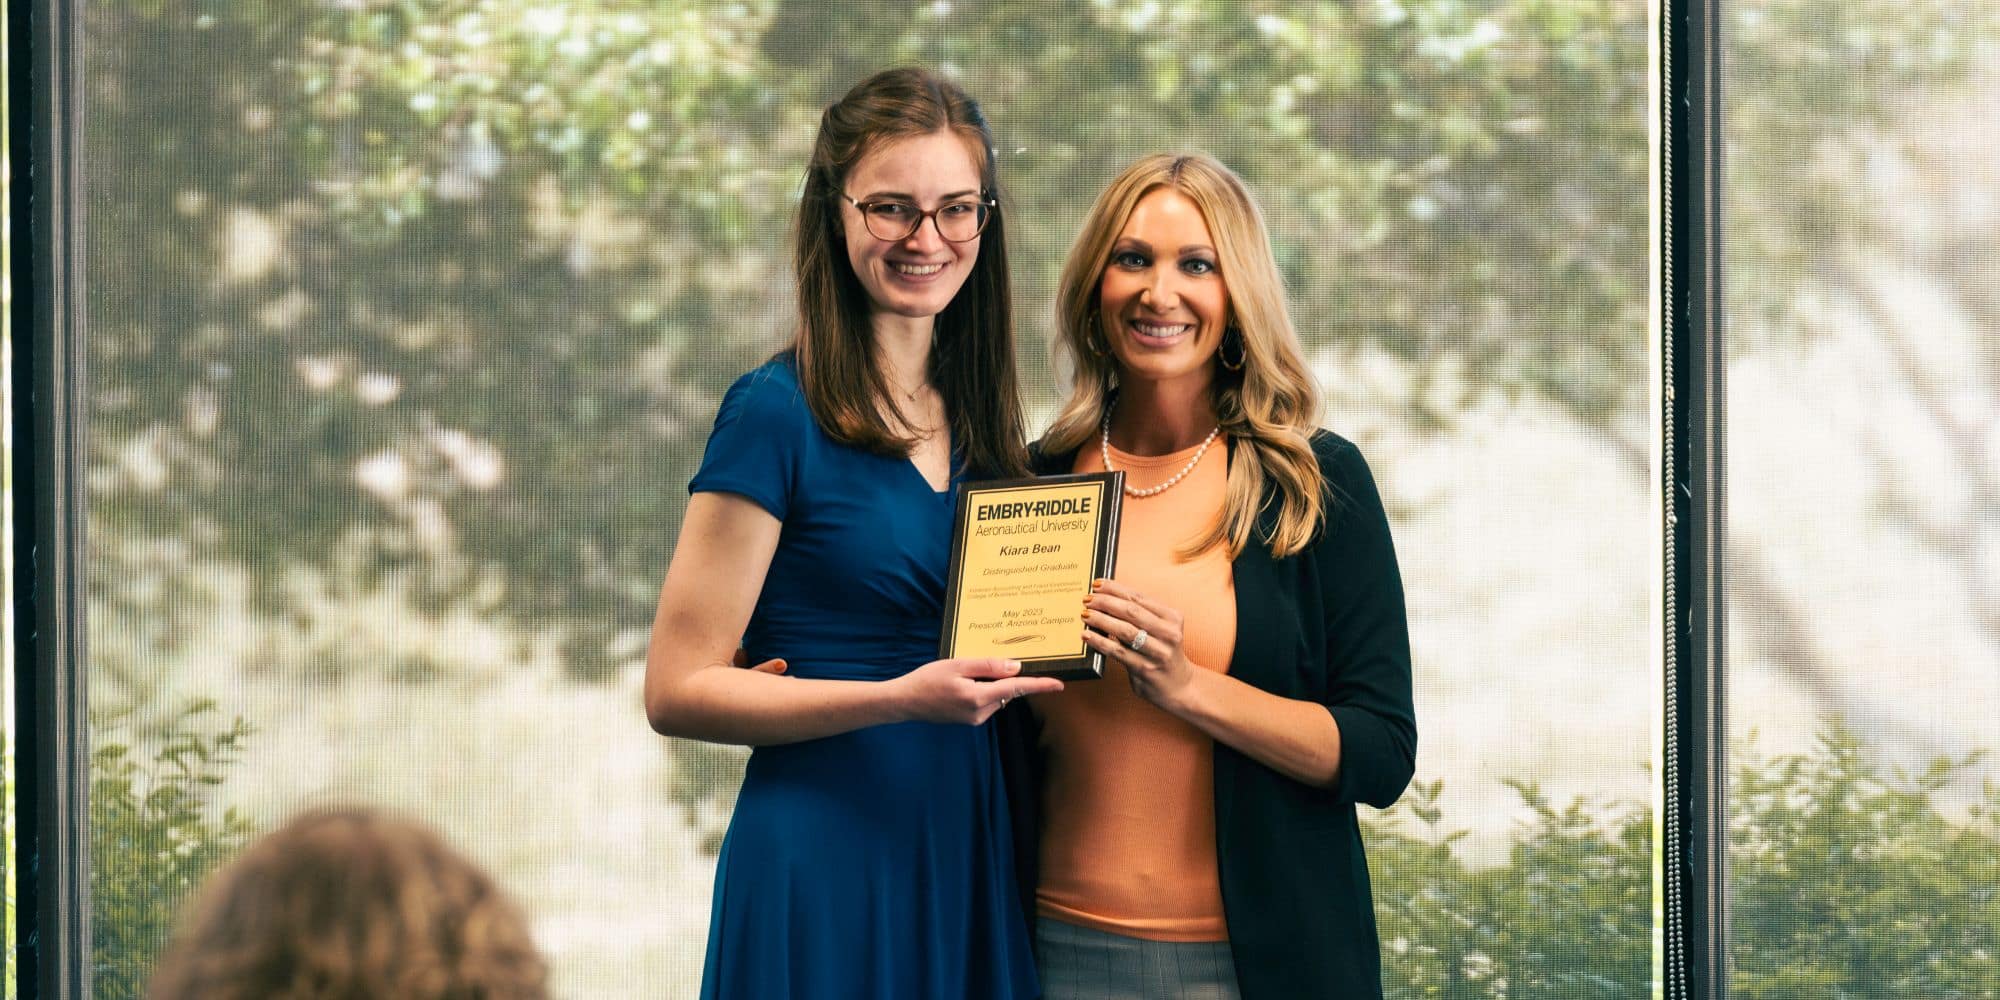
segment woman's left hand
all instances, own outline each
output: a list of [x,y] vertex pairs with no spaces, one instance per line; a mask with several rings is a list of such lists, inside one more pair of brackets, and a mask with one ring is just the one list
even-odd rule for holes
[[1125,666],[1132,689],[1147,701],[1172,712],[1176,698],[1186,693],[1196,669],[1186,657],[1183,647],[1183,615],[1176,609],[1113,580],[1095,580],[1092,594],[1084,599],[1085,642]]
[[1199,729],[1208,736],[1297,781],[1319,787],[1331,787],[1339,778],[1341,739],[1338,723],[1323,704],[1271,694],[1223,673],[1198,668],[1184,655],[1184,618],[1178,610],[1116,581],[1098,580],[1085,603],[1085,641],[1108,657],[1124,665],[1133,690],[1146,701]]

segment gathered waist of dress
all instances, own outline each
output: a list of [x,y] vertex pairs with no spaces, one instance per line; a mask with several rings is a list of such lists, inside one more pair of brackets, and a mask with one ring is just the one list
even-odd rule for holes
[[940,781],[963,789],[963,795],[998,778],[995,738],[991,725],[972,726],[956,723],[909,720],[875,725],[809,740],[753,747],[745,777],[744,794],[754,786],[768,790],[776,785],[844,790],[842,799],[864,794],[907,799],[915,789],[928,788]]
[[883,680],[898,677],[937,658],[940,628],[932,621],[873,623],[872,627],[856,626],[816,627],[791,629],[754,622],[743,643],[753,663],[772,658],[786,659],[788,676],[820,679]]

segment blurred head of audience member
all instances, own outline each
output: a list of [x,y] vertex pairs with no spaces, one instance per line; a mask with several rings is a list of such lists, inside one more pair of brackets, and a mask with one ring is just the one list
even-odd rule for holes
[[192,902],[150,985],[152,1000],[545,1000],[547,974],[522,913],[487,874],[420,823],[374,810],[347,807],[310,810],[256,842],[212,877]]

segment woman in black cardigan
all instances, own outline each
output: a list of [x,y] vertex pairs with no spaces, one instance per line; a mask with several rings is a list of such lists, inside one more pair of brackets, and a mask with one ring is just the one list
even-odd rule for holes
[[1255,1000],[1381,996],[1379,947],[1355,803],[1390,806],[1413,775],[1416,735],[1402,588],[1384,510],[1366,463],[1352,442],[1314,426],[1318,395],[1293,331],[1259,211],[1241,179],[1210,157],[1161,155],[1135,162],[1101,194],[1068,258],[1059,293],[1060,339],[1076,363],[1073,393],[1037,451],[1038,473],[1125,468],[1128,492],[1117,580],[1103,582],[1084,608],[1085,637],[1108,657],[1106,681],[1017,705],[1001,714],[1024,903],[1036,925],[1047,996],[1192,996],[1188,968],[1216,964],[1198,988]]

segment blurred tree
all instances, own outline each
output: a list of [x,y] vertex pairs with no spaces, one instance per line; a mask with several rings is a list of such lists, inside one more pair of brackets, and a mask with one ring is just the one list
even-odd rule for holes
[[641,629],[672,538],[689,461],[686,444],[702,435],[721,374],[768,350],[783,304],[766,300],[767,269],[742,247],[748,221],[782,226],[784,182],[711,177],[737,151],[728,133],[764,96],[743,80],[748,32],[717,13],[634,4],[533,10],[504,4],[244,5],[170,3],[92,8],[92,508],[101,551],[94,583],[115,628],[172,647],[213,564],[247,567],[263,611],[287,611],[315,592],[396,584],[423,607],[468,606],[533,625],[573,629],[576,670],[596,676],[610,663],[607,639]]
[[[1840,399],[1840,406],[1870,414],[1856,458],[1882,524],[1916,543],[1912,560],[1929,560],[1938,583],[1935,594],[1981,638],[1988,655],[1967,661],[1966,670],[2000,670],[2000,548],[1985,540],[2000,533],[2000,313],[1993,276],[2000,263],[1991,235],[2000,218],[1989,202],[2000,168],[1979,136],[2000,106],[2000,7],[1977,2],[1867,2],[1843,5],[1837,18],[1812,0],[1763,0],[1732,5],[1724,33],[1729,82],[1725,96],[1725,275],[1731,354],[1806,348],[1851,336],[1839,349],[1873,374],[1870,395]],[[1853,635],[1789,568],[1780,546],[1808,544],[1790,524],[1757,524],[1741,517],[1731,526],[1729,577],[1732,623],[1757,661],[1788,679],[1825,711],[1903,761],[1924,761],[1963,742],[1869,686],[1866,664],[1852,662]],[[1842,312],[1858,315],[1859,329],[1850,336]]]
[[[1538,0],[1493,10],[1456,3],[931,4],[904,1],[651,4],[597,0],[533,8],[478,0],[300,5],[164,1],[93,6],[89,14],[93,506],[108,558],[98,583],[112,610],[144,607],[128,624],[174,638],[157,585],[198,588],[203,561],[251,566],[266,608],[284,608],[300,567],[351,570],[362,587],[394,576],[432,606],[458,602],[571,633],[575,670],[600,675],[646,624],[698,443],[719,386],[786,335],[782,232],[818,107],[872,67],[918,60],[967,77],[996,118],[1022,262],[1024,337],[1034,343],[1059,252],[1097,184],[1133,155],[1160,147],[1214,148],[1251,175],[1267,202],[1308,344],[1323,355],[1362,343],[1406,359],[1420,379],[1408,417],[1439,425],[1482,392],[1537,393],[1594,426],[1633,435],[1644,421],[1646,13],[1636,0]],[[1783,164],[1770,147],[1877,135],[1893,124],[1898,93],[1962,72],[1987,24],[1925,2],[1877,11],[1866,33],[1781,3],[1741,52],[1780,62],[1797,87],[1739,103],[1746,163]],[[1732,222],[1744,246],[1793,248],[1798,227],[1841,218],[1849,192],[1756,169],[1731,176],[1756,217]],[[1858,45],[1899,56],[1893,77],[1828,92]]]
[[1595,424],[1635,420],[1643,393],[1645,244],[1644,6],[1636,2],[1528,2],[1485,14],[1462,4],[951,5],[908,2],[510,5],[482,2],[227,5],[165,1],[90,9],[92,492],[101,614],[157,646],[182,639],[209,566],[247,567],[263,611],[295,610],[304,595],[395,584],[426,608],[465,607],[568,635],[571,668],[596,677],[638,649],[718,390],[785,337],[789,318],[782,235],[818,108],[871,67],[918,60],[967,77],[996,120],[1019,254],[1027,370],[1045,371],[1038,333],[1061,250],[1099,182],[1132,156],[1161,147],[1214,148],[1249,173],[1267,202],[1308,345],[1325,357],[1366,345],[1406,359],[1428,387],[1411,395],[1411,418],[1435,426],[1481,392],[1539,393]]

